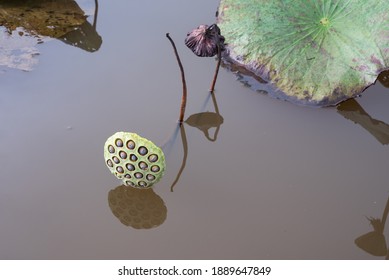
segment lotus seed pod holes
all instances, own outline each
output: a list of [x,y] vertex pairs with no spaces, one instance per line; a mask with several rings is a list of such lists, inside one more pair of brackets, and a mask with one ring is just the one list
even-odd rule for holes
[[165,168],[165,158],[162,150],[152,142],[134,133],[124,132],[118,132],[108,138],[104,146],[104,154],[105,162],[110,171],[119,179],[121,179],[125,185],[137,188],[149,188],[159,181],[163,175]]

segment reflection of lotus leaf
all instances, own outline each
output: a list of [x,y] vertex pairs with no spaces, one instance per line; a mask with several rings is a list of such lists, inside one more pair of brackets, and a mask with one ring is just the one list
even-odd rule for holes
[[132,227],[136,229],[148,229],[159,226],[165,221],[167,214],[167,209],[162,199],[151,189],[145,189],[145,190],[127,187],[122,185],[110,191],[108,197],[109,207],[111,208],[112,212],[124,225]]
[[243,65],[275,86],[279,91],[273,94],[280,96],[297,103],[319,106],[333,105],[341,101],[357,95],[374,82],[381,71],[388,69],[389,63],[389,1],[377,1],[355,0],[347,1],[329,0],[220,0],[218,24],[226,41],[231,59]]
[[55,38],[61,37],[86,21],[86,16],[74,0],[58,0],[54,1],[50,0],[45,0],[35,1],[31,0],[27,1],[15,0],[12,1],[1,1],[0,6],[0,19],[1,25],[7,27],[9,31],[13,31],[18,27],[22,27],[33,35],[47,36]]
[[123,181],[124,185],[140,188],[146,188],[150,187],[159,181],[163,176],[165,168],[165,159],[163,151],[152,142],[134,133],[124,132],[118,132],[107,139],[104,148],[104,156],[106,165],[115,176]]
[[86,20],[84,23],[71,31],[67,33],[63,36],[58,38],[60,40],[65,43],[70,45],[75,46],[86,51],[91,52],[97,51],[100,47],[102,43],[102,39],[100,35],[96,31],[92,25]]

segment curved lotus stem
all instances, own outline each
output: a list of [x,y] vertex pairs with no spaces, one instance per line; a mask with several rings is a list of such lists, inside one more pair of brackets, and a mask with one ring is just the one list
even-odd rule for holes
[[183,88],[183,92],[181,101],[181,105],[179,121],[180,125],[183,123],[187,99],[187,91],[186,82],[185,78],[184,69],[177,51],[177,49],[174,42],[170,36],[169,33],[166,33],[166,37],[168,38],[171,43],[174,50],[175,55],[180,69],[182,81]]
[[218,50],[217,59],[218,60],[215,71],[212,83],[211,82],[210,92],[213,93],[215,88],[217,78],[221,63],[221,47],[219,41],[219,39],[217,39],[218,43],[217,46]]
[[93,25],[92,25],[95,30],[96,30],[97,23],[98,9],[99,5],[98,4],[98,0],[95,0],[95,11],[94,16]]

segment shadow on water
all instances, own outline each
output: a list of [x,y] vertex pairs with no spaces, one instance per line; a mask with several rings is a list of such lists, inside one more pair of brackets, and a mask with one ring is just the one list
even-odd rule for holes
[[[213,142],[217,140],[217,136],[219,132],[220,128],[224,121],[223,117],[220,114],[216,99],[215,93],[210,93],[208,97],[212,97],[212,100],[215,112],[203,112],[191,115],[185,122],[189,125],[197,128],[203,132],[205,136],[208,140]],[[209,129],[215,128],[214,136],[210,138]],[[209,98],[205,101],[208,102]]]
[[39,53],[35,46],[51,39],[57,39],[65,43],[89,52],[95,52],[102,46],[102,38],[96,31],[98,8],[98,0],[94,0],[95,6],[95,10],[92,24],[88,22],[86,14],[74,0],[34,0],[26,1],[16,0],[0,1],[0,25],[3,29],[1,34],[2,44],[0,51],[0,65],[27,71],[32,70],[33,66],[38,63],[36,57]]
[[102,37],[98,34],[96,29],[97,25],[98,7],[98,0],[95,0],[95,11],[92,24],[85,20],[81,25],[77,26],[77,28],[67,33],[63,36],[58,38],[60,40],[65,43],[82,49],[89,52],[93,52],[98,51],[102,44]]
[[373,228],[373,231],[367,233],[355,239],[355,243],[359,248],[368,253],[374,256],[386,257],[386,259],[389,259],[389,252],[384,234],[383,233],[389,211],[389,196],[381,219],[372,218],[368,218],[369,221]]
[[[209,97],[212,97],[213,107],[214,105],[215,112],[202,112],[194,114],[188,117],[184,124],[180,125],[179,127],[183,149],[183,157],[182,161],[181,166],[174,181],[171,186],[171,192],[173,192],[174,188],[179,180],[185,168],[188,155],[188,143],[185,128],[185,124],[195,127],[202,131],[207,139],[212,142],[216,142],[221,125],[224,120],[219,111],[215,94],[211,92],[205,102],[204,107],[205,107],[209,100]],[[210,137],[209,132],[210,128],[215,128],[215,132],[213,137]]]
[[338,113],[345,117],[347,119],[352,121],[357,124],[361,126],[368,132],[378,140],[381,144],[385,145],[389,144],[389,125],[379,120],[372,118],[361,106],[355,99],[350,99],[344,102],[337,106]]
[[179,127],[181,137],[183,148],[183,157],[181,165],[176,177],[171,186],[171,192],[173,192],[174,188],[178,182],[186,166],[186,164],[188,156],[188,144],[185,130],[185,126],[184,124],[180,124]]
[[149,229],[157,227],[165,222],[167,215],[167,209],[164,202],[161,197],[156,194],[152,188],[146,189],[139,189],[122,185],[109,191],[108,196],[108,200],[109,206],[114,216],[118,218],[121,223],[135,229]]

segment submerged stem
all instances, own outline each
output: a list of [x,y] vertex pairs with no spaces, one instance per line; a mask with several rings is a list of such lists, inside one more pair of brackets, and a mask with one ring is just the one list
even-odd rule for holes
[[185,76],[183,66],[181,62],[180,58],[178,54],[177,49],[174,42],[170,36],[169,33],[166,33],[166,37],[168,38],[171,43],[174,50],[175,55],[180,69],[182,81],[183,89],[182,97],[181,102],[180,115],[179,120],[180,126],[183,122],[187,99],[187,90]]

